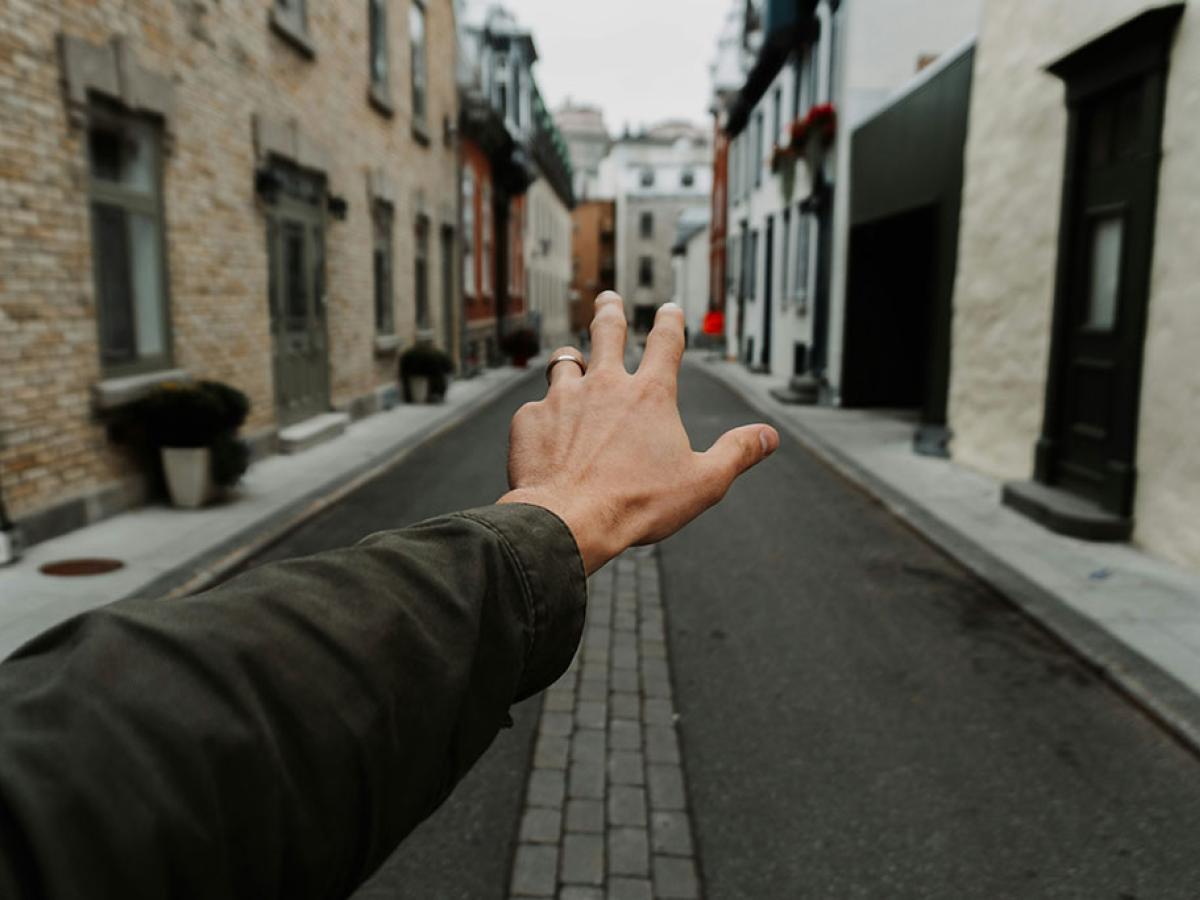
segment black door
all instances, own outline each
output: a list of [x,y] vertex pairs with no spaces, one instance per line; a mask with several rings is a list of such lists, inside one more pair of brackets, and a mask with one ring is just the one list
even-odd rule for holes
[[1080,100],[1073,109],[1069,181],[1065,199],[1056,319],[1057,324],[1045,434],[1039,447],[1038,478],[1097,502],[1103,509],[1125,516],[1132,511],[1134,468],[1145,318],[1147,311],[1160,140],[1163,78],[1159,71],[1137,75]]
[[766,222],[765,241],[763,308],[763,342],[761,358],[762,368],[769,371],[771,363],[773,297],[774,275],[773,271],[774,251],[774,217],[768,217]]

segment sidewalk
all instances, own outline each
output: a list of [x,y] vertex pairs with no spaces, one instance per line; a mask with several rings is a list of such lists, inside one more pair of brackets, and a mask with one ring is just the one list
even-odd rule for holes
[[[451,427],[517,383],[542,371],[535,359],[528,370],[494,369],[468,381],[455,381],[444,405],[402,405],[351,424],[342,436],[295,455],[270,457],[253,465],[229,501],[197,511],[177,510],[160,504],[137,509],[31,547],[16,565],[0,569],[0,660],[36,634],[79,612],[133,595],[175,597],[197,591],[396,462],[415,447]],[[45,562],[85,557],[121,559],[125,567],[104,576],[68,578],[47,576],[38,571]]]
[[915,455],[910,446],[915,421],[902,413],[782,405],[768,391],[787,380],[752,374],[739,364],[713,360],[707,353],[689,352],[686,363],[723,382],[792,437],[881,502],[905,522],[1005,596],[1104,673],[1107,678],[1196,751],[1200,751],[1200,576],[1153,558],[1130,545],[1089,543],[1053,533],[1000,504],[1001,483],[945,460]]

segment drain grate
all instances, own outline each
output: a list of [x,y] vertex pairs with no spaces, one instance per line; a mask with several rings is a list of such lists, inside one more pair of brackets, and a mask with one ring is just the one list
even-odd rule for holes
[[42,574],[61,577],[78,577],[102,575],[121,569],[125,564],[120,560],[104,558],[80,558],[52,562],[44,564],[38,569]]

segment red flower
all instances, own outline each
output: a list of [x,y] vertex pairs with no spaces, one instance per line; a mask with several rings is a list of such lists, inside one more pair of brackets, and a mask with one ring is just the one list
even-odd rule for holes
[[813,106],[809,111],[805,119],[806,130],[818,132],[826,142],[831,141],[836,133],[836,123],[837,117],[835,108],[832,104],[826,103]]

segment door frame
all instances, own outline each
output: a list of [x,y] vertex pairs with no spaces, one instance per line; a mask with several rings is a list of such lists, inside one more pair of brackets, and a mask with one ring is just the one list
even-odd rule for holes
[[1149,260],[1144,272],[1125,273],[1139,278],[1123,289],[1129,296],[1141,298],[1121,313],[1128,316],[1129,381],[1122,387],[1118,415],[1125,430],[1118,457],[1106,460],[1107,478],[1101,493],[1101,507],[1124,518],[1132,515],[1136,480],[1136,453],[1145,331],[1150,300],[1158,179],[1170,43],[1186,4],[1179,3],[1147,10],[1048,66],[1047,71],[1065,82],[1068,119],[1052,313],[1051,336],[1042,427],[1035,451],[1034,480],[1047,485],[1055,485],[1061,448],[1060,433],[1064,412],[1073,306],[1071,295],[1075,282],[1076,213],[1080,202],[1083,147],[1083,107],[1092,99],[1133,78],[1151,78],[1146,114],[1152,117],[1150,125],[1158,139],[1155,147],[1153,187],[1147,200],[1150,206]]

